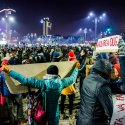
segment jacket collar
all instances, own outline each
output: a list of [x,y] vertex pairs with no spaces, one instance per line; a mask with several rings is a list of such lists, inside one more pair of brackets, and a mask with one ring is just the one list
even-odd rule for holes
[[46,74],[47,75],[43,76],[43,79],[49,79],[58,78],[60,76],[58,75]]

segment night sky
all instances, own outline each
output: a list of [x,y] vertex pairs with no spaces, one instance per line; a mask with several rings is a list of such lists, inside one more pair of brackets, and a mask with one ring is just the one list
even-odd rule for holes
[[[71,35],[75,33],[79,28],[86,28],[84,27],[92,28],[93,31],[94,29],[94,24],[92,21],[88,21],[85,19],[90,11],[93,11],[97,16],[104,12],[106,12],[107,16],[106,20],[98,25],[98,27],[100,31],[104,30],[107,26],[111,26],[113,30],[113,32],[117,33],[118,32],[124,32],[125,30],[125,4],[124,0],[74,0],[0,0],[0,10],[1,10],[5,8],[11,8],[16,10],[16,13],[13,13],[16,19],[16,21],[13,25],[13,26],[16,30],[17,31],[23,35],[25,35],[28,33],[33,33],[42,34],[42,24],[40,24],[40,22],[41,18],[45,17],[49,17],[51,22],[52,22],[52,29],[49,34],[56,35]],[[5,14],[1,13],[0,12],[0,17],[1,17]]]

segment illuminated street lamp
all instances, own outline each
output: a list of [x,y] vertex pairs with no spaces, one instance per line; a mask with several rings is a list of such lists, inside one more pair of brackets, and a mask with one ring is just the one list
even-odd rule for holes
[[48,29],[50,29],[51,31],[52,25],[52,24],[49,19],[49,17],[47,17],[42,19],[41,19],[40,23],[44,24],[43,25],[43,35],[49,35]]
[[[8,18],[9,23],[10,22],[14,22],[15,21],[14,17],[10,16]],[[7,19],[3,17],[2,16],[2,21],[5,22],[7,21]]]
[[86,28],[83,30],[84,34],[84,39],[86,43],[86,40],[87,28]]
[[82,30],[82,28],[80,28],[79,31],[80,33]]
[[106,13],[104,13],[98,17],[92,12],[90,12],[87,18],[87,19],[94,18],[95,30],[94,37],[96,38],[94,38],[96,42],[97,38],[97,25],[99,21],[100,23],[100,19],[101,21],[104,17],[105,19]]
[[10,16],[9,19],[10,22],[14,22],[15,21],[14,17]]
[[11,16],[10,16],[12,12],[17,12],[13,9],[4,9],[0,11],[0,13],[5,12],[5,15],[2,19],[2,21],[5,21],[6,25],[6,32],[7,44],[9,45],[10,40],[11,36],[10,31],[10,22],[14,22],[14,18]]
[[5,21],[5,19],[6,18],[2,17],[2,21]]

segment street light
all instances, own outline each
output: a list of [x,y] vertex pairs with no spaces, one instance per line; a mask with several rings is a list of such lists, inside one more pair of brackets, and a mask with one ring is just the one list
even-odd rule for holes
[[89,19],[94,17],[94,21],[95,27],[94,38],[96,42],[97,38],[97,27],[98,21],[99,23],[101,19],[102,20],[106,15],[106,13],[103,13],[103,14],[99,16],[95,16],[96,15],[92,12],[90,12],[87,18],[88,19]]
[[6,32],[7,44],[9,45],[11,35],[10,34],[10,22],[13,22],[14,20],[15,19],[11,16],[10,16],[12,12],[17,12],[13,9],[9,9],[11,8],[7,9],[0,10],[0,13],[5,12],[5,16],[2,18],[3,19],[1,20],[6,22]]
[[48,30],[49,28],[51,31],[52,25],[52,24],[49,19],[49,17],[48,17],[41,19],[40,22],[41,23],[43,24],[43,35],[49,35]]
[[85,36],[84,37],[85,43],[86,41],[86,40],[87,28],[86,29],[85,27],[83,31]]
[[[11,16],[9,16],[8,19],[8,21],[13,23],[15,20],[15,18]],[[7,21],[7,19],[3,17],[2,16],[2,21],[5,22]]]
[[80,28],[79,31],[80,33],[82,30],[82,28]]
[[15,18],[14,20],[14,17],[10,16],[9,19],[9,21],[14,22]]
[[2,21],[5,21],[5,19],[6,18],[2,17]]

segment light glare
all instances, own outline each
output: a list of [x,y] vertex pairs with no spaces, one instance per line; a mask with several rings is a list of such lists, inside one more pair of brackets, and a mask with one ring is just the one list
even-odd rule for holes
[[89,15],[92,16],[95,14],[92,12],[91,11]]
[[101,19],[102,19],[102,16],[98,17]]
[[43,24],[43,19],[41,19],[40,23]]
[[9,17],[9,21],[14,22],[14,17],[10,16],[12,17]]
[[102,13],[104,14],[101,16],[105,17],[106,15],[106,13]]
[[6,18],[2,17],[2,21],[5,21],[5,19]]
[[80,28],[79,31],[82,31],[82,28]]
[[88,16],[87,19],[90,19],[90,16]]

